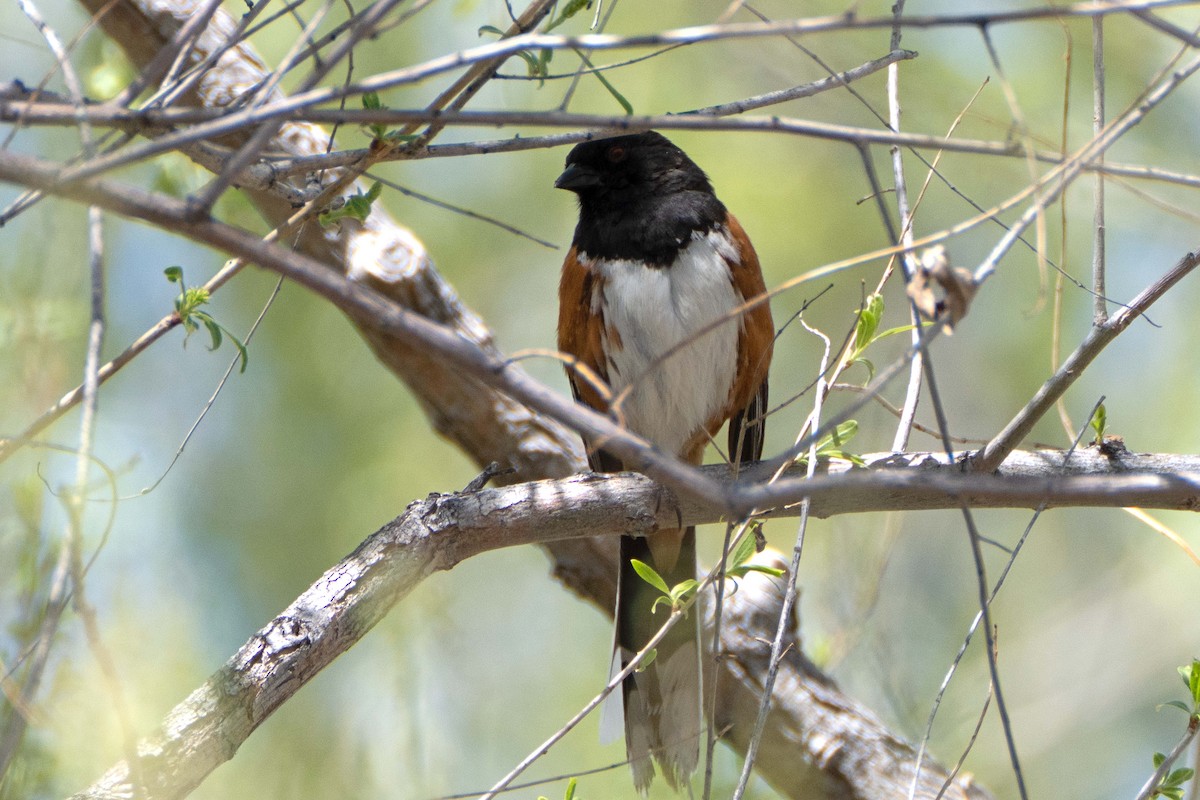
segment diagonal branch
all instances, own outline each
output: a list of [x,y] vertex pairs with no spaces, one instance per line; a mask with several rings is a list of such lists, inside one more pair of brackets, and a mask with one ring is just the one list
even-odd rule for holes
[[1093,326],[1083,341],[1066,360],[1055,374],[1048,379],[1029,402],[973,460],[972,468],[982,471],[989,471],[996,468],[1005,458],[1029,433],[1037,422],[1067,390],[1101,351],[1156,301],[1200,264],[1200,251],[1187,254],[1171,269],[1105,322]]

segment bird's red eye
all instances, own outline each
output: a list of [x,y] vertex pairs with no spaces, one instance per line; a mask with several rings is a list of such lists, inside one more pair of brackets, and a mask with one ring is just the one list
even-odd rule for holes
[[612,145],[606,152],[606,157],[609,162],[614,164],[622,162],[626,158],[627,152],[625,147],[621,145]]

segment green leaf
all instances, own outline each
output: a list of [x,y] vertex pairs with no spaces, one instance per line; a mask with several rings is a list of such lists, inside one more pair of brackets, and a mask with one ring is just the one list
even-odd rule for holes
[[1179,700],[1174,700],[1158,705],[1157,709],[1161,710],[1162,708],[1169,707],[1177,708],[1181,710],[1190,717],[1193,712],[1191,707]]
[[750,572],[756,572],[776,577],[780,577],[785,574],[785,570],[778,568],[754,564],[746,564],[729,571],[735,577],[741,577]]
[[627,115],[634,115],[634,110],[632,104],[613,86],[601,72],[596,71],[592,73],[602,85],[613,97],[621,106]]
[[1160,767],[1165,760],[1166,756],[1160,752],[1154,752],[1152,759],[1153,765],[1156,770]]
[[1090,424],[1096,435],[1094,440],[1098,443],[1103,442],[1106,429],[1106,410],[1104,404],[1100,403],[1097,407],[1090,421]]
[[[856,420],[848,420],[836,426],[832,432],[818,442],[816,450],[818,459],[836,459],[850,462],[858,466],[865,466],[865,462],[858,456],[845,451],[842,446],[856,435],[858,431],[858,424]],[[796,458],[796,462],[800,464],[807,464],[808,458],[807,453]]]
[[1200,707],[1200,660],[1194,660],[1189,667],[1189,671],[1187,684],[1192,697],[1193,702]]
[[840,451],[841,447],[855,437],[858,431],[858,424],[856,420],[848,420],[837,425],[833,431],[819,442],[817,446],[818,456],[825,455],[835,450]]
[[1177,768],[1168,775],[1164,782],[1165,784],[1173,786],[1180,786],[1192,778],[1195,772],[1192,768]]
[[864,307],[857,311],[858,320],[856,324],[854,350],[855,354],[862,352],[875,338],[876,331],[884,310],[884,302],[881,294],[875,293],[868,297]]
[[355,194],[345,199],[344,205],[340,208],[328,210],[319,215],[320,224],[327,226],[346,218],[353,218],[363,223],[370,214],[373,202],[381,195],[383,185],[379,182],[375,182],[365,193],[360,190]]
[[346,205],[343,210],[346,216],[350,216],[360,221],[365,221],[371,210],[371,205],[364,195],[355,195],[348,199]]
[[[552,56],[552,51],[543,48],[537,56],[527,50],[518,51],[514,54],[525,62],[528,76],[541,79],[539,85],[544,84],[544,78],[547,73],[547,68]],[[497,27],[489,25],[484,25],[477,29],[477,35],[492,34],[499,38],[504,38],[505,32]],[[550,25],[543,32],[550,31],[554,25]]]
[[210,301],[211,295],[208,289],[201,287],[186,287],[182,267],[174,266],[165,269],[164,274],[170,282],[180,284],[181,290],[174,300],[175,310],[185,331],[184,346],[186,347],[188,337],[203,325],[209,333],[211,344],[208,349],[213,352],[218,349],[227,337],[237,349],[241,364],[239,372],[244,373],[248,364],[248,353],[244,343],[222,326],[207,312],[199,309]]
[[755,551],[755,546],[754,537],[747,532],[739,542],[730,555],[727,561],[727,572],[741,566],[747,562]]
[[244,343],[239,339],[226,331],[228,337],[233,343],[238,352],[241,363],[239,374],[243,374],[246,370],[248,365],[248,350]]
[[653,664],[657,656],[657,648],[647,651],[644,657],[635,671],[638,672],[643,672],[652,664]]
[[859,467],[865,467],[866,463],[862,458],[855,454],[836,449],[828,449],[820,455],[827,460],[836,460],[848,462]]
[[875,368],[873,362],[868,359],[862,357],[858,357],[851,362],[851,366],[855,364],[862,364],[868,369],[868,378],[866,383],[869,383],[874,380],[875,372]]
[[631,559],[631,565],[635,571],[644,581],[660,591],[665,595],[669,596],[671,591],[661,576],[649,565],[637,559]]
[[836,444],[844,444],[854,437],[858,431],[858,424],[856,420],[848,420],[836,426],[830,437]]
[[912,331],[914,325],[902,325],[879,332],[879,325],[883,317],[885,305],[882,295],[876,293],[869,296],[862,307],[855,311],[857,318],[852,346],[844,357],[845,362],[849,367],[861,362],[869,371],[868,383],[874,379],[875,369],[874,364],[862,356],[867,349],[876,342],[895,335]]
[[531,77],[537,77],[541,74],[541,63],[538,58],[528,51],[524,50],[514,54],[526,61],[527,69],[527,74]]
[[569,0],[563,7],[558,17],[552,21],[544,28],[543,32],[548,33],[574,16],[583,9],[590,8],[592,4],[592,0]]
[[[908,324],[887,329],[883,332],[878,334],[872,341],[876,342],[886,338],[903,333],[908,333],[914,329],[914,325]],[[934,323],[927,321],[922,323],[922,327],[926,327]]]
[[[377,92],[371,91],[363,93],[361,97],[362,107],[366,110],[382,110],[388,107],[382,103]],[[382,139],[387,137],[387,130],[386,125],[379,123],[371,123],[365,126],[373,139]]]
[[673,610],[679,607],[696,591],[699,586],[699,581],[692,579],[687,579],[672,587],[669,593]]
[[415,141],[422,135],[418,133],[413,133],[405,134],[398,130],[394,130],[384,133],[380,138],[384,139],[389,142],[406,142]]
[[186,304],[189,308],[194,309],[209,302],[211,298],[209,290],[203,287],[190,287],[185,294]]
[[211,316],[205,312],[196,312],[195,316],[205,325],[210,335],[211,342],[210,351],[215,351],[220,347],[222,340],[222,332],[221,328]]
[[565,795],[564,796],[564,800],[573,800],[577,784],[577,778],[571,777],[568,782]]

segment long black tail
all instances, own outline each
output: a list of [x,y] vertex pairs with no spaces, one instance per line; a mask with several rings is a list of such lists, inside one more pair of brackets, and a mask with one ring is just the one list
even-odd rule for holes
[[[701,645],[698,625],[699,609],[694,607],[687,618],[679,621],[656,646],[655,657],[649,666],[626,677],[623,686],[627,755],[631,762],[635,786],[645,794],[655,773],[651,758],[657,762],[667,783],[677,790],[697,768],[701,730]],[[630,565],[633,558],[652,566],[670,587],[696,576],[695,529],[690,527],[684,530],[660,531],[647,537],[621,537],[616,640],[622,667],[644,647],[669,617],[670,605],[661,602],[654,613],[651,609],[661,592],[640,577]]]

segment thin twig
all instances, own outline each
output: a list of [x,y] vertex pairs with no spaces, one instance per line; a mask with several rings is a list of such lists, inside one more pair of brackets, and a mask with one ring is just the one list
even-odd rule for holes
[[[985,701],[979,713],[975,727],[959,758],[949,772],[946,779],[933,800],[941,800],[952,785],[976,742],[988,712],[993,695],[990,685],[985,697]],[[910,798],[914,797],[917,784],[914,779],[912,790],[909,795]],[[919,766],[916,774],[919,776]]]
[[[734,524],[726,523],[720,559],[716,567],[717,579],[715,586],[714,617],[711,657],[715,667],[723,656],[721,648],[721,634],[725,596],[724,592],[728,557],[734,542]],[[717,738],[715,723],[718,717],[717,711],[719,694],[717,683],[721,670],[714,668],[712,672],[712,686],[708,688],[704,700],[709,722],[706,730],[705,763],[701,800],[711,800],[715,749]],[[744,533],[745,524],[739,528],[739,533]]]
[[[1188,796],[1188,800],[1200,800],[1200,780],[1194,777],[1191,783]],[[1194,739],[1196,745],[1195,750],[1192,756],[1192,767],[1194,771],[1200,772],[1200,738]]]
[[[1037,263],[1039,282],[1038,307],[1044,302],[1046,279],[1046,247],[1047,235],[1045,219],[1045,211],[1051,201],[1040,196],[1046,182],[1039,180],[1036,159],[1033,155],[1036,149],[1031,130],[1012,84],[1007,77],[989,28],[983,26],[979,32],[999,82],[1012,119],[1012,124],[1021,143],[1021,151],[1024,155],[1031,185],[1036,187],[1027,213],[1032,212],[1032,222],[1035,227],[1035,245],[1032,249]],[[1030,222],[1022,216],[1023,227],[1014,226],[1008,233],[1011,237],[1013,233],[1022,234]]]
[[[33,126],[74,125],[78,116],[97,126],[115,126],[131,132],[151,132],[169,126],[201,123],[226,118],[230,112],[226,109],[189,108],[127,109],[106,104],[74,109],[51,92],[34,92],[15,83],[0,85],[0,121]],[[414,160],[518,152],[569,145],[595,137],[594,129],[564,133],[432,145],[390,153],[382,160]],[[240,173],[237,181],[253,188],[270,189],[268,180],[352,165],[369,155],[368,147],[300,157],[272,157]],[[288,112],[290,121],[321,123],[344,122],[385,124],[417,120],[430,121],[439,112],[395,109],[377,111],[316,109],[305,112]],[[1200,176],[1146,165],[1089,162],[1082,167],[1087,172],[1200,188]],[[924,139],[919,146],[937,150],[946,143],[949,151],[1010,157],[1027,155],[1007,142],[958,139]],[[532,123],[539,112],[472,112],[449,119],[455,124],[485,127]],[[546,124],[560,127],[583,126],[611,130],[631,125],[627,115],[573,115],[568,118],[552,117]],[[853,143],[870,133],[872,143],[888,145],[898,140],[884,132],[850,127],[839,137],[832,128],[828,138],[840,138]],[[713,129],[762,131],[762,123],[752,118],[745,126],[732,119]],[[1038,150],[1035,154],[1037,161],[1058,166],[1070,157],[1062,153]],[[636,117],[652,127],[669,128],[680,115],[665,117]],[[779,130],[804,134],[786,122]],[[692,122],[674,126],[703,129],[705,125]],[[252,116],[245,124],[252,125],[264,120]],[[737,100],[719,108],[737,107]]]
[[[893,176],[900,229],[899,237],[892,236],[896,244],[907,249],[898,256],[906,284],[910,281],[914,272],[912,248],[913,238],[913,214],[910,206],[903,164],[903,155],[900,146],[892,146],[891,151]],[[926,359],[922,352],[917,351],[909,366],[909,380],[901,413],[891,448],[897,452],[904,451],[907,447],[921,393],[923,365]],[[889,115],[889,126],[893,132],[900,132],[902,111],[899,93],[899,72],[896,64],[888,67],[887,88]],[[909,339],[914,345],[919,341],[922,318],[914,302],[910,298],[907,304],[912,328]],[[893,8],[896,20],[892,32],[891,45],[893,50],[899,49],[901,38],[901,20],[905,0],[898,0]]]
[[[1061,28],[1065,40],[1064,71],[1062,94],[1061,128],[1058,150],[1065,157],[1069,149],[1070,135],[1070,110],[1074,51],[1074,39],[1069,25],[1063,22]],[[1051,300],[1050,363],[1051,373],[1058,370],[1061,358],[1066,278],[1063,270],[1059,270],[1055,278]],[[1059,249],[1059,262],[1066,265],[1068,261],[1069,243],[1069,215],[1070,197],[1065,195],[1058,205],[1060,230]],[[1060,397],[1055,406],[1065,435],[1070,435],[1075,428],[1064,400]]]
[[700,108],[685,113],[713,116],[740,115],[749,111],[797,99],[809,97],[832,89],[843,88],[853,82],[886,68],[890,71],[900,61],[916,58],[917,53],[896,47],[885,56],[872,60],[852,69],[830,75],[819,80],[789,88],[765,93],[739,100]]
[[[1106,285],[1105,276],[1106,257],[1105,180],[1102,171],[1095,174],[1094,193],[1092,274],[1093,304],[1093,325],[1104,325],[1108,317],[1104,294]],[[1093,137],[1099,137],[1102,133],[1106,122],[1105,105],[1105,79],[1103,17],[1097,17],[1092,20],[1093,70]],[[1105,156],[1101,152],[1096,162],[1102,165]]]
[[365,173],[365,177],[378,182],[402,194],[438,208],[443,209],[470,219],[485,223],[533,242],[547,249],[558,250],[558,245],[534,235],[494,217],[476,212],[403,186],[389,179],[369,173]]
[[[256,109],[228,110],[221,112],[166,109],[136,113],[123,109],[82,112],[92,118],[160,124],[182,124],[194,121],[191,127],[166,133],[153,140],[67,169],[62,178],[65,182],[91,177],[196,143],[237,133],[249,128],[283,121],[316,123],[407,125],[436,121],[443,125],[491,127],[525,125],[592,129],[588,132],[574,134],[579,140],[593,138],[604,132],[633,132],[652,129],[763,132],[787,133],[844,142],[906,146],[990,155],[1012,155],[1016,152],[1009,142],[948,138],[918,133],[892,133],[888,131],[777,116],[752,116],[733,118],[673,114],[620,116],[549,111],[442,111],[423,109],[367,109],[310,108],[292,98],[285,98]],[[0,105],[0,122],[21,115],[31,122],[37,119],[32,113],[10,105]],[[399,147],[393,152],[369,153],[376,160],[412,158],[410,151]],[[533,143],[540,149],[551,145],[548,140],[540,139]],[[329,97],[317,102],[334,102],[339,98]]]

